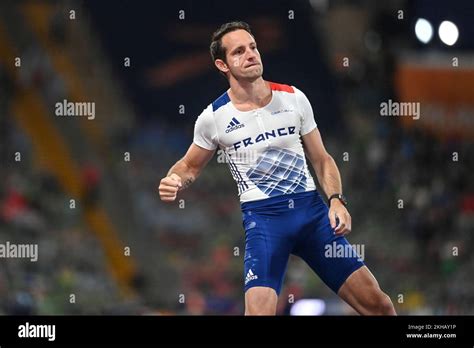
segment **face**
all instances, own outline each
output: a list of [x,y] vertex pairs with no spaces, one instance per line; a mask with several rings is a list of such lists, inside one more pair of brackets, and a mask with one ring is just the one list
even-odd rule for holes
[[263,66],[260,55],[253,37],[246,30],[237,30],[223,35],[222,44],[226,51],[226,63],[221,60],[216,60],[216,65],[221,71],[228,72],[237,80],[242,80],[253,81],[262,76],[263,72]]

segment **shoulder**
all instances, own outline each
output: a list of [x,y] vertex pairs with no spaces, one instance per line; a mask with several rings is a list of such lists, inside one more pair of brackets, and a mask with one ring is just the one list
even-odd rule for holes
[[230,98],[227,91],[226,91],[222,94],[211,103],[208,107],[209,108],[210,107],[212,112],[214,112],[216,111],[223,106],[230,102]]
[[273,91],[277,91],[280,96],[281,94],[281,97],[288,98],[295,98],[297,105],[304,103],[307,98],[306,97],[306,96],[300,89],[293,85],[284,84],[280,83],[272,82],[268,81],[272,90]]
[[272,90],[273,91],[282,92],[283,95],[288,95],[294,97],[298,99],[305,98],[305,95],[300,89],[293,85],[286,84],[268,81]]
[[211,125],[212,125],[214,115],[213,110],[212,103],[211,103],[199,114],[196,120],[196,124],[197,128],[201,129],[203,128],[207,128]]
[[269,84],[272,91],[284,92],[287,93],[294,94],[296,90],[297,89],[293,86],[286,84],[268,81]]
[[209,104],[207,106],[201,113],[198,118],[199,121],[204,122],[208,121],[207,122],[211,121],[214,117],[215,113],[222,107],[226,105],[226,104],[230,102],[230,98],[227,92],[228,91],[226,91]]

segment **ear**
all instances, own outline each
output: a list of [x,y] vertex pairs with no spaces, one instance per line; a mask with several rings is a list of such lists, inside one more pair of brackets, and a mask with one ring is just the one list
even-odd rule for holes
[[227,65],[224,61],[220,59],[216,59],[214,62],[217,69],[225,74],[229,71],[229,67]]

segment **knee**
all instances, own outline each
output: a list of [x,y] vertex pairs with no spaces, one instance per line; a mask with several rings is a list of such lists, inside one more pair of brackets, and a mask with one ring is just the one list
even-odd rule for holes
[[378,289],[369,301],[368,306],[368,310],[373,315],[396,315],[396,313],[392,302],[389,296],[382,291]]
[[249,304],[246,308],[245,315],[252,316],[264,316],[275,315],[275,311],[272,307],[267,305]]
[[275,315],[276,311],[276,295],[269,290],[267,291],[262,289],[254,290],[250,289],[246,295],[246,302],[245,315]]
[[275,315],[276,310],[276,306],[268,298],[258,297],[259,298],[254,298],[251,300],[247,302],[245,314],[248,315]]

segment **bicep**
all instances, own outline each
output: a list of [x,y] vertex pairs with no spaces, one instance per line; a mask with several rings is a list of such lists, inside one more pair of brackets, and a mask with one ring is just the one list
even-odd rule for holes
[[330,156],[329,155],[324,146],[321,135],[317,127],[310,132],[302,136],[302,140],[306,156],[307,156],[313,165],[315,165]]
[[183,158],[183,160],[188,167],[195,172],[200,172],[207,164],[213,156],[216,150],[209,150],[197,145],[194,143],[192,143],[189,148],[187,152]]

